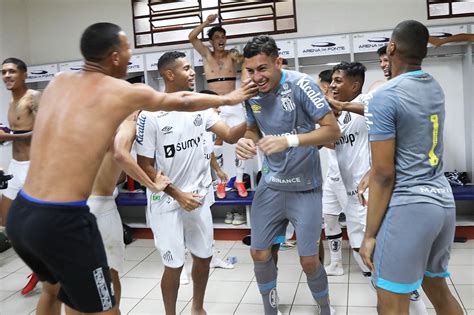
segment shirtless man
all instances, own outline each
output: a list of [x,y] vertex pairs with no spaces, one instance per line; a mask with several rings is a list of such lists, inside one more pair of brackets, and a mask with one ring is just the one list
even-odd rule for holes
[[[30,162],[30,148],[33,125],[38,107],[40,92],[27,88],[25,81],[27,76],[27,69],[26,65],[22,60],[15,58],[6,58],[2,64],[2,76],[6,89],[12,93],[8,111],[8,122],[11,130],[10,134],[0,129],[0,142],[7,141],[12,141],[12,158],[7,173],[13,175],[13,177],[3,195],[0,202],[0,218],[5,226],[7,221],[7,214],[13,200],[23,186]],[[30,279],[26,285],[21,291],[22,296],[30,293],[35,287],[38,282],[37,276],[33,273],[29,277]]]
[[134,113],[126,120],[121,124],[114,139],[106,153],[94,182],[91,194],[88,199],[87,203],[91,211],[96,217],[97,223],[104,245],[111,276],[117,307],[118,308],[120,303],[121,287],[119,273],[123,272],[123,265],[125,250],[125,245],[123,239],[123,231],[122,222],[115,201],[116,193],[116,184],[123,170],[152,192],[161,192],[170,182],[168,178],[158,173],[153,182],[144,171],[138,165],[130,153],[135,138],[137,113]]
[[24,186],[13,203],[8,216],[7,229],[12,245],[18,254],[43,282],[43,289],[36,311],[38,315],[51,315],[60,314],[60,304],[57,297],[66,304],[67,308],[86,313],[101,314],[117,314],[104,247],[94,215],[90,213],[86,203],[101,163],[118,126],[132,112],[141,108],[148,110],[200,110],[225,104],[237,104],[254,93],[254,84],[246,84],[242,88],[224,96],[216,96],[183,92],[168,94],[160,93],[143,84],[131,84],[119,78],[125,78],[131,53],[126,35],[118,26],[110,23],[98,23],[88,27],[82,35],[80,45],[85,64],[83,70],[76,73],[61,73],[53,79],[43,93],[35,125],[35,134],[31,146],[31,163]]
[[[208,85],[208,89],[213,91],[220,95],[227,93],[235,89],[236,83],[237,69],[242,66],[243,56],[235,49],[225,50],[226,40],[226,31],[220,26],[214,26],[207,32],[212,47],[212,51],[202,43],[198,36],[203,30],[216,20],[217,14],[213,15],[209,15],[205,21],[191,31],[188,37],[193,46],[203,58],[204,65],[204,69]],[[245,121],[245,114],[242,106],[222,106],[220,109],[220,116],[231,128]],[[244,162],[236,158],[236,179],[233,185],[237,190],[239,196],[244,197],[248,196],[243,180],[244,166]],[[221,166],[223,165],[223,140],[218,137],[215,142],[214,153]],[[225,185],[221,182],[217,188],[217,197],[221,199],[225,197]]]

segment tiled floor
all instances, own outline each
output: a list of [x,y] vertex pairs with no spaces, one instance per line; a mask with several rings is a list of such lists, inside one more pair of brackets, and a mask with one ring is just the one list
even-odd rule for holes
[[[211,273],[205,299],[205,306],[208,314],[263,314],[259,293],[256,284],[248,248],[239,242],[227,241],[217,241],[216,248],[220,257],[236,256],[238,261],[234,270],[214,269]],[[126,248],[125,271],[122,278],[123,296],[121,304],[122,314],[164,314],[160,285],[160,280],[163,267],[151,240],[138,240]],[[347,248],[347,243],[343,253],[346,275],[338,277],[329,277],[331,301],[338,314],[363,315],[376,314],[375,294],[360,273]],[[0,254],[0,315],[12,315],[33,314],[39,297],[39,289],[27,297],[22,297],[19,291],[25,283],[29,270],[11,249]],[[280,252],[278,289],[280,298],[280,309],[283,314],[316,314],[314,303],[307,286],[305,277],[299,265],[296,249]],[[451,277],[448,281],[455,297],[461,302],[467,314],[474,315],[474,241],[462,244],[454,244],[450,265]],[[192,284],[180,287],[177,308],[183,314],[190,314],[192,294]],[[425,295],[425,301],[428,307],[432,307]],[[429,314],[435,314],[434,309],[429,309]]]

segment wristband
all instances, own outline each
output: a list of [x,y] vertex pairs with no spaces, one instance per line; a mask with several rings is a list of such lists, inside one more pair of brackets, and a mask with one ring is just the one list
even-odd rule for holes
[[286,136],[285,136],[287,140],[289,148],[290,147],[295,147],[299,146],[299,139],[297,135],[288,135]]

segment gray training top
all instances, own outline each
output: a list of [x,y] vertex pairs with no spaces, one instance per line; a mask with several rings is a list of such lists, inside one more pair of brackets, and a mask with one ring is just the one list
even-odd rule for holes
[[[282,70],[282,75],[278,89],[265,93],[260,93],[246,102],[247,122],[249,126],[256,124],[264,136],[266,135],[283,136],[293,134],[303,134],[315,130],[315,123],[327,114],[330,109],[319,87],[311,77],[295,71]],[[265,156],[262,168],[262,178],[267,185],[275,190],[294,191],[305,191],[317,188],[322,184],[320,162],[318,148],[314,146],[302,146],[286,149],[285,151]]]
[[443,90],[434,78],[423,71],[419,70],[400,75],[386,83],[377,90],[366,109],[366,120],[369,131],[369,138],[370,142],[396,139],[395,160],[395,167],[396,175],[394,189],[389,206],[394,206],[417,203],[432,203],[444,207],[454,207],[454,201],[451,188],[443,172],[443,136],[445,116],[445,99]]

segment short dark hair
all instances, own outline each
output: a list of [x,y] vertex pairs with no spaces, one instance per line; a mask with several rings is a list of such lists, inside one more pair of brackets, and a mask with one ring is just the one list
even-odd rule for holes
[[15,64],[17,68],[18,69],[24,72],[27,72],[27,67],[24,61],[21,60],[17,58],[11,57],[7,58],[2,62],[2,65],[9,63]]
[[379,55],[379,57],[383,55],[386,55],[387,53],[387,45],[385,45],[381,47],[377,50],[377,54]]
[[285,58],[283,58],[282,61],[282,65],[287,65],[288,67],[288,60]]
[[174,64],[175,60],[181,58],[185,58],[186,54],[182,52],[178,51],[171,51],[165,53],[159,58],[157,66],[158,66],[158,70],[162,76],[165,69],[171,65]]
[[364,84],[365,78],[366,67],[361,63],[359,62],[353,62],[349,63],[344,61],[334,66],[331,75],[335,73],[334,72],[338,70],[340,71],[344,71],[345,75],[355,79],[358,80],[361,84],[361,89]]
[[407,20],[398,24],[393,31],[391,41],[396,45],[398,54],[406,63],[421,64],[421,61],[426,57],[429,32],[426,27],[426,26],[419,22],[414,20]]
[[119,48],[120,42],[119,33],[123,30],[117,25],[112,23],[103,22],[99,23],[96,23],[86,28],[81,37],[80,44],[80,50],[85,60],[93,62],[100,62],[112,51]]
[[210,29],[209,29],[207,33],[208,37],[208,38],[212,40],[213,35],[217,32],[222,32],[225,36],[226,34],[226,30],[220,26],[215,26]]
[[199,91],[199,93],[213,95],[217,95],[219,94],[211,90],[204,89],[204,90]]
[[243,54],[245,58],[250,58],[262,53],[275,58],[279,56],[278,52],[278,48],[273,38],[269,36],[265,35],[260,35],[254,37],[248,41],[243,50]]
[[318,76],[319,76],[320,81],[323,82],[330,84],[331,84],[332,80],[332,71],[331,69],[327,69],[320,72]]

